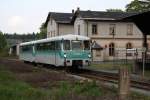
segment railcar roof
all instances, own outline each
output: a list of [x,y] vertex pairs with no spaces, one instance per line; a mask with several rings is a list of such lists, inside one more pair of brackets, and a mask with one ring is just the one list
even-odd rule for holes
[[30,45],[34,44],[34,41],[32,41],[28,42],[20,43],[20,46],[26,45]]
[[85,36],[77,35],[68,34],[68,35],[57,36],[55,37],[43,39],[29,42],[22,43],[20,44],[21,46],[26,45],[34,44],[39,43],[52,41],[59,40],[77,40],[75,39],[80,40],[89,40],[90,38]]

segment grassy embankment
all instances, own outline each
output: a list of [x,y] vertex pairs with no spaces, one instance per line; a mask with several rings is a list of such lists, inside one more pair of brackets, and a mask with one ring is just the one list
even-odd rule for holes
[[[18,80],[16,74],[5,67],[0,65],[0,99],[3,100],[88,100],[101,100],[106,99],[113,100],[117,99],[117,90],[114,88],[108,88],[98,85],[95,81],[91,82],[86,82],[88,81],[83,82],[75,81],[76,82],[64,81],[57,81],[56,84],[51,84],[54,83],[50,81],[48,86],[45,88],[39,87],[35,87],[33,83],[31,86],[31,84],[22,80]],[[131,97],[132,99],[133,100],[150,100],[150,97],[142,95],[136,93],[132,93]],[[35,70],[32,72],[36,73],[35,72],[39,73],[39,68],[37,72],[36,69],[32,69]]]
[[[0,99],[3,100],[60,100],[65,99],[70,100],[72,97],[72,100],[75,100],[76,96],[78,96],[80,98],[90,97],[97,97],[101,95],[101,90],[97,85],[95,82],[86,82],[85,84],[78,82],[76,82],[72,84],[69,83],[71,82],[64,81],[60,81],[53,87],[48,87],[48,89],[40,88],[41,87],[36,88],[25,82],[20,80],[17,80],[15,74],[6,69],[2,66],[0,66]],[[50,81],[49,83],[51,83]],[[49,85],[51,86],[51,84]],[[85,100],[84,98],[83,100]]]

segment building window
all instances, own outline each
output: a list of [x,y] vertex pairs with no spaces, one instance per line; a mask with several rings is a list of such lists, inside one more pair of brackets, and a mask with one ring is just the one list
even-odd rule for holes
[[133,33],[133,24],[127,24],[127,35],[132,35]]
[[131,43],[127,43],[126,45],[126,49],[127,51],[126,56],[132,56],[132,53],[127,49],[132,49],[132,44]]
[[101,50],[96,50],[96,55],[97,57],[101,56]]
[[132,49],[132,44],[131,43],[127,43],[126,45],[126,49]]
[[110,24],[110,26],[109,31],[110,35],[115,35],[116,31],[116,25],[114,24]]
[[94,24],[92,26],[92,33],[93,35],[97,34],[97,26],[98,25]]
[[80,25],[78,25],[78,35],[80,35]]
[[115,52],[115,47],[114,43],[110,43],[109,46],[109,56],[114,56]]

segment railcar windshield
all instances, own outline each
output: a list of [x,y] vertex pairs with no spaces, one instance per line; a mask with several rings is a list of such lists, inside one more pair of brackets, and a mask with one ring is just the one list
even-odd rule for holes
[[88,40],[71,40],[73,41],[68,40],[64,40],[63,43],[63,49],[66,50],[72,50],[70,49],[75,50],[90,50],[90,41]]
[[82,41],[77,40],[73,40],[72,43],[72,50],[82,50],[83,48]]

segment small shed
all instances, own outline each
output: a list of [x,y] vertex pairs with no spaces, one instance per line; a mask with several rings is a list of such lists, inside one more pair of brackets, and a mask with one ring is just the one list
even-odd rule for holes
[[95,40],[92,44],[91,49],[94,50],[102,50],[103,48],[103,47],[99,45]]
[[92,61],[103,61],[104,59],[103,58],[104,54],[103,51],[103,47],[100,45],[95,41],[93,41],[92,45],[91,43],[92,56]]
[[9,55],[13,55],[18,56],[19,54],[19,44],[15,44],[15,45],[10,46],[9,51]]

